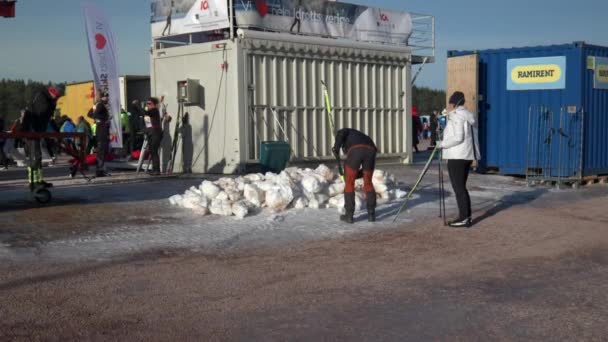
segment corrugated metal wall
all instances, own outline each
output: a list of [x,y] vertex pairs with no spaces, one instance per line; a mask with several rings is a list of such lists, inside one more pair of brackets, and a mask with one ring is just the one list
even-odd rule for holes
[[[608,90],[604,89],[594,89],[594,71],[588,69],[583,64],[584,76],[583,91],[585,95],[583,104],[585,111],[584,159],[583,164],[584,175],[608,174]],[[586,45],[583,51],[582,63],[586,63],[587,56],[602,57],[608,57],[608,47],[602,47]]]
[[273,48],[260,47],[248,51],[246,59],[250,96],[249,105],[250,123],[248,160],[259,159],[260,142],[268,140],[285,140],[289,142],[293,150],[292,160],[304,160],[330,157],[334,138],[330,128],[324,105],[322,81],[327,84],[332,104],[336,130],[345,127],[355,128],[371,136],[379,147],[379,157],[403,156],[407,153],[406,106],[406,94],[410,91],[408,87],[409,71],[405,54],[398,59],[375,56],[344,58],[345,50],[314,53],[303,48],[298,52],[284,53]]
[[[576,169],[580,177],[580,167],[563,167],[563,160],[558,156],[572,156],[576,152],[567,150],[569,143],[575,140],[559,134],[562,124],[566,126],[568,107],[576,108],[576,113],[569,113],[584,117],[583,140],[583,158],[579,162],[582,168],[582,175],[608,173],[608,90],[593,89],[593,71],[586,68],[586,55],[603,56],[608,55],[608,48],[588,46],[580,41],[572,44],[477,51],[480,60],[479,69],[479,94],[483,96],[479,104],[480,126],[480,141],[482,157],[480,165],[484,168],[495,168],[504,174],[526,174],[528,164],[529,124],[530,106],[541,106],[552,113],[552,126],[548,128],[550,137],[555,142],[550,150],[555,157],[550,164],[557,176],[573,176],[572,171]],[[566,89],[548,90],[507,90],[507,60],[519,58],[553,57],[554,56],[566,56]],[[472,51],[449,51],[448,57],[472,54]]]

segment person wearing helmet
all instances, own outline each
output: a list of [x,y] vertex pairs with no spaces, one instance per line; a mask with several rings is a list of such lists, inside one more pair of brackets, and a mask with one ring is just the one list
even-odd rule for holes
[[[41,133],[46,132],[48,124],[55,112],[57,100],[61,95],[59,91],[50,85],[47,89],[35,93],[32,100],[30,108],[25,111],[22,121],[21,127],[21,131],[26,132],[34,132]],[[28,160],[28,181],[32,190],[35,186],[52,187],[52,184],[44,181],[42,174],[42,163],[41,140],[32,138],[27,140]]]

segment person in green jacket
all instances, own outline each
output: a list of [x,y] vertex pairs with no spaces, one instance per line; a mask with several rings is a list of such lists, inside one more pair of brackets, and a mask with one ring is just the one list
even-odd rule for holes
[[124,108],[121,108],[121,120],[123,140],[123,149],[126,155],[130,156],[133,149],[133,135],[131,130],[130,119],[131,114],[127,112]]
[[[91,138],[89,144],[87,148],[87,152],[88,154],[93,153],[94,149],[96,151],[97,146],[96,131],[97,125],[95,121],[94,120],[91,126]],[[92,108],[89,112],[88,116],[91,117],[91,115],[89,115],[93,112]]]

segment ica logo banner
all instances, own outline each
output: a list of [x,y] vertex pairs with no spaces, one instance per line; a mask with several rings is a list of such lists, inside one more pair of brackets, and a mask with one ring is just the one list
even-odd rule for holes
[[553,89],[564,89],[566,82],[566,56],[558,56],[554,57],[529,58],[515,59],[507,59],[507,90],[530,90]]
[[595,57],[594,84],[594,88],[599,89],[608,89],[608,58],[602,57]]

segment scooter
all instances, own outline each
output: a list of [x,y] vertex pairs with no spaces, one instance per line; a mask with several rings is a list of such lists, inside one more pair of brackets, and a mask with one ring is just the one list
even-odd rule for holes
[[50,202],[52,198],[52,195],[48,187],[41,183],[34,183],[34,179],[33,172],[30,172],[30,191],[31,195],[38,203],[42,204],[46,204]]

